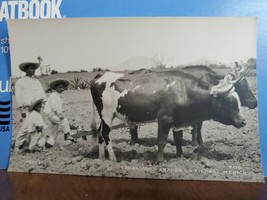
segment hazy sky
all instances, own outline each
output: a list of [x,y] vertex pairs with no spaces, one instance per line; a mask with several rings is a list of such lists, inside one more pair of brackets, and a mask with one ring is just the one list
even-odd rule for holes
[[152,58],[156,53],[160,56],[164,56],[168,66],[175,66],[181,64],[186,64],[202,58],[225,63],[231,63],[235,61],[247,59],[252,57],[256,58],[256,43],[257,21],[256,17],[219,17],[195,18],[191,17],[157,18],[94,18],[72,19],[26,20],[10,20],[8,24],[11,52],[12,76],[21,76],[24,74],[18,68],[19,63],[27,61],[37,61],[38,56],[43,57],[43,65],[50,64],[51,68],[63,72],[70,70],[78,70],[83,69],[90,70],[95,67],[110,68],[119,64],[133,57],[142,56]]

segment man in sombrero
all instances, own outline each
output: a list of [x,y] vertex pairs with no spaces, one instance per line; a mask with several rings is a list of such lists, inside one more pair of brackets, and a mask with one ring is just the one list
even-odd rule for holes
[[50,83],[50,87],[53,91],[48,98],[46,104],[44,108],[44,113],[48,114],[48,118],[51,123],[51,135],[49,139],[47,141],[47,146],[51,147],[54,146],[57,136],[59,132],[63,132],[64,136],[64,139],[68,144],[73,142],[74,141],[72,137],[70,135],[70,126],[69,122],[65,116],[63,116],[63,103],[62,99],[61,94],[69,85],[69,81],[67,80],[58,78]]
[[17,105],[21,113],[22,118],[25,118],[28,112],[28,109],[32,102],[37,99],[41,99],[42,98],[45,102],[47,98],[46,94],[39,80],[34,76],[35,74],[36,69],[39,67],[39,63],[33,62],[24,62],[19,65],[19,69],[27,74],[23,77],[17,80],[15,84],[15,96],[17,103]]

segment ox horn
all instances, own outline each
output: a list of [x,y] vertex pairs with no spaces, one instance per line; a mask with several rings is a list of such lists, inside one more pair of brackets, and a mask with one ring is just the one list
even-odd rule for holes
[[252,66],[248,66],[244,69],[243,76],[244,78],[250,71],[251,69],[252,71]]
[[[251,69],[251,67],[247,66],[245,66],[247,67],[242,70],[237,78],[231,81],[226,85],[222,87],[219,87],[215,86],[212,88],[210,93],[214,95],[214,96],[218,95],[223,96],[230,92],[234,87],[236,83],[240,82],[248,73]],[[235,61],[235,65],[236,67],[241,66],[242,68],[244,67],[244,63],[242,61],[240,66],[237,61],[236,63]]]
[[235,84],[230,84],[225,87],[217,90],[217,95],[223,96],[227,94],[233,89],[234,85]]
[[230,82],[230,84],[234,85],[239,82],[245,77],[243,73],[242,75],[241,75],[236,79]]

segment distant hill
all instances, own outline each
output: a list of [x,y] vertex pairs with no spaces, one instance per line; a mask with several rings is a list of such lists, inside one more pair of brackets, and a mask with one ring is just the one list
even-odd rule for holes
[[142,68],[149,69],[152,67],[153,63],[151,59],[152,58],[150,58],[143,56],[137,56],[139,57],[134,57],[130,58],[127,60],[117,65],[110,67],[110,70],[115,70],[119,71],[124,70],[137,70]]
[[218,61],[210,60],[204,57],[200,58],[194,61],[187,63],[186,65],[190,66],[191,65],[207,65],[207,66],[212,64],[217,65],[222,65],[225,63]]

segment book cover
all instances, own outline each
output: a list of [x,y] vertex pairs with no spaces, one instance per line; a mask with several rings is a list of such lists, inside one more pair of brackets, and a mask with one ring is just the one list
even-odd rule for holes
[[12,82],[14,86],[13,107],[13,136],[15,143],[11,153],[8,171],[23,172],[135,178],[198,180],[214,180],[256,182],[263,182],[263,178],[260,155],[256,90],[256,52],[257,18],[253,17],[128,17],[120,18],[81,18],[34,20],[9,20],[8,25],[11,55]]
[[[0,10],[1,44],[1,72],[0,76],[1,84],[0,101],[7,105],[1,105],[1,119],[5,124],[1,125],[0,138],[0,168],[6,169],[8,165],[11,143],[11,125],[6,123],[12,119],[7,117],[11,114],[9,102],[11,99],[11,86],[10,75],[9,40],[7,32],[6,19],[20,19],[65,18],[88,17],[137,17],[182,16],[193,16],[200,17],[217,16],[221,17],[236,16],[252,16],[257,17],[257,53],[256,57],[257,65],[256,71],[257,75],[257,93],[259,121],[260,143],[264,175],[266,175],[266,163],[267,161],[265,139],[266,141],[265,126],[265,120],[267,116],[265,99],[267,94],[264,91],[266,90],[265,78],[267,74],[265,67],[267,62],[265,54],[267,47],[267,42],[265,34],[266,30],[266,13],[265,11],[267,6],[265,1],[259,0],[255,2],[247,1],[226,2],[202,0],[197,2],[193,1],[170,1],[166,2],[160,1],[141,1],[125,2],[120,0],[112,1],[94,1],[86,2],[79,0],[73,1],[57,0],[43,1],[45,0],[36,1],[26,0],[22,1],[8,0],[9,1],[1,0]],[[68,42],[73,42],[74,39]]]

